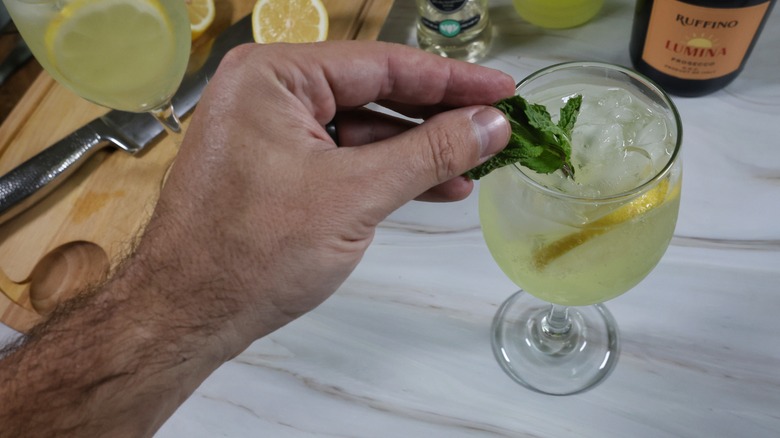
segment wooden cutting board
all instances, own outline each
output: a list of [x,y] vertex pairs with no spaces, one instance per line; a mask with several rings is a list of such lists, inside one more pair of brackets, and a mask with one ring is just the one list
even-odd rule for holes
[[[179,139],[166,136],[134,156],[109,148],[102,150],[44,200],[19,216],[0,226],[0,303],[0,321],[23,333],[44,317],[57,301],[104,277],[131,249],[133,241],[141,232],[155,205],[165,173],[176,155]],[[55,82],[45,71],[36,80],[0,128],[0,173],[6,172],[47,146],[103,113],[106,109],[87,102]],[[329,14],[329,39],[376,39],[394,0],[323,0]],[[195,65],[203,58],[213,37],[252,10],[255,0],[216,0],[216,19],[207,33],[194,42],[190,65]]]

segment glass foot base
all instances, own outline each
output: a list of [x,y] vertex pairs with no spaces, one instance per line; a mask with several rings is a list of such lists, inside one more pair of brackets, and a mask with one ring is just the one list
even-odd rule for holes
[[618,332],[615,320],[603,304],[584,307],[570,307],[566,309],[570,324],[567,328],[551,327],[548,321],[551,305],[520,290],[504,302],[494,318],[492,328],[492,347],[497,360],[506,373],[516,381],[530,389],[550,395],[570,395],[587,390],[599,383],[610,373],[617,361],[619,352]]

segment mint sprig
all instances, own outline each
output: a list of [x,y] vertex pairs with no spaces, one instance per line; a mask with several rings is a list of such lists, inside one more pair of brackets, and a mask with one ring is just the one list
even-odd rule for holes
[[498,101],[494,106],[506,114],[511,126],[512,133],[507,147],[487,161],[465,173],[466,177],[476,180],[501,167],[517,163],[537,172],[545,174],[554,172],[560,169],[567,177],[574,178],[574,169],[571,163],[571,147],[570,138],[581,106],[582,95],[575,95],[569,99],[561,109],[559,121],[555,124],[545,106],[528,102],[520,96],[515,96]]

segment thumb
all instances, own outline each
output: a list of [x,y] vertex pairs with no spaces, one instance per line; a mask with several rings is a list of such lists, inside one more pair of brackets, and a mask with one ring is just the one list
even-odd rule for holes
[[364,149],[373,165],[365,167],[383,170],[373,174],[372,179],[380,193],[372,193],[383,199],[387,214],[431,188],[461,175],[494,155],[506,146],[509,140],[511,129],[508,121],[501,111],[489,106],[473,106],[440,113],[414,128]]

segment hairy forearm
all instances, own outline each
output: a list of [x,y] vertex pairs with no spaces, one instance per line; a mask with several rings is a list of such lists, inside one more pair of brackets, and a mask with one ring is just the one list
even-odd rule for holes
[[133,258],[109,282],[61,305],[49,319],[26,335],[18,346],[7,348],[0,369],[0,436],[18,437],[31,436],[126,436],[137,437],[151,435],[213,370],[235,353],[225,347],[210,321],[195,313],[199,310],[183,308],[174,310],[166,303],[180,292],[161,278],[176,279],[162,268],[150,269],[141,261]]
[[[152,435],[215,368],[244,350],[250,343],[287,323],[312,305],[295,297],[291,299],[273,291],[294,291],[294,282],[286,280],[282,257],[273,257],[271,252],[256,256],[257,248],[280,248],[270,243],[251,239],[244,233],[236,232],[234,223],[225,223],[232,208],[212,209],[205,213],[185,196],[171,196],[161,199],[132,256],[126,259],[106,283],[58,306],[48,320],[28,333],[19,345],[6,350],[0,363],[0,437],[79,436],[94,437],[117,436],[141,437]],[[177,193],[192,190],[191,184],[179,182],[172,176],[165,187]],[[242,204],[229,201],[230,206]]]

